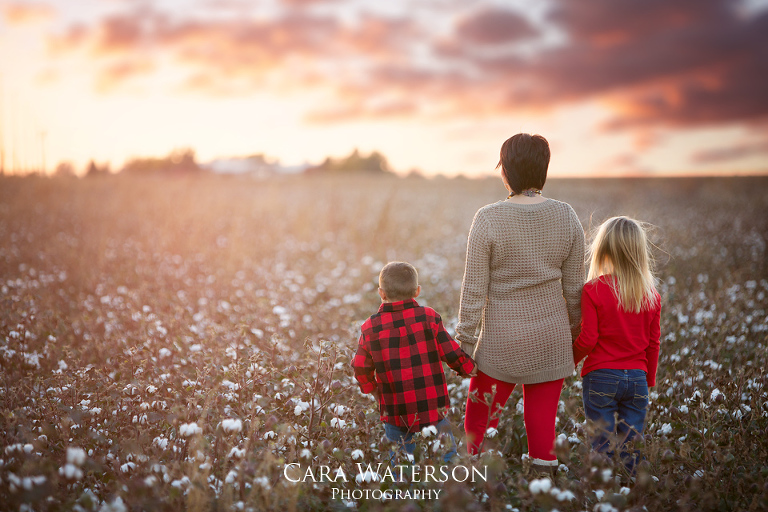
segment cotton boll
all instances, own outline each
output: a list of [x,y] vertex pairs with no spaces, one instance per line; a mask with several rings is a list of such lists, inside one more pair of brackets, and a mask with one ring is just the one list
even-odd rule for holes
[[551,489],[552,483],[548,478],[544,478],[540,479],[535,479],[531,481],[529,485],[529,489],[532,494],[546,493]]
[[83,477],[83,473],[81,469],[71,463],[66,463],[63,467],[59,468],[59,474],[70,480],[79,480]]
[[67,447],[67,462],[74,465],[78,466],[82,465],[85,461],[86,457],[86,452],[82,449],[78,447]]
[[571,501],[576,498],[575,494],[569,490],[561,490],[557,488],[553,488],[551,491],[552,496],[559,501]]
[[381,477],[376,472],[366,471],[364,472],[360,472],[356,477],[356,482],[361,483],[365,482],[368,483],[374,481],[379,481]]
[[202,429],[197,424],[193,422],[194,423],[182,424],[179,429],[180,435],[183,437],[190,437],[196,434],[202,433]]
[[221,424],[223,431],[229,433],[238,433],[242,431],[242,421],[239,419],[224,419]]
[[245,450],[243,449],[238,449],[237,447],[233,447],[230,451],[228,455],[228,458],[243,458],[245,455]]
[[431,425],[430,426],[424,427],[421,431],[422,436],[426,438],[431,437],[429,436],[437,435],[437,429],[435,426]]

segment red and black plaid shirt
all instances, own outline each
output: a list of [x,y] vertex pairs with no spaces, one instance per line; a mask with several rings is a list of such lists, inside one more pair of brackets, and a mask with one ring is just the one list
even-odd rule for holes
[[414,299],[382,304],[378,311],[363,324],[357,352],[352,364],[362,392],[371,393],[379,389],[381,421],[413,430],[435,424],[444,417],[443,410],[450,405],[444,372],[441,361],[445,362],[460,375],[467,376],[474,368],[475,364],[445,330],[440,316],[433,309],[421,306]]

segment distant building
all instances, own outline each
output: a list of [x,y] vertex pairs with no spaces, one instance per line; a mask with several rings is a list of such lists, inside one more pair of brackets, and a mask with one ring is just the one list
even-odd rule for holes
[[217,174],[225,174],[249,176],[262,179],[277,175],[294,174],[303,172],[310,164],[294,166],[284,166],[280,165],[278,160],[270,161],[262,154],[258,154],[245,157],[235,157],[215,159],[201,166]]

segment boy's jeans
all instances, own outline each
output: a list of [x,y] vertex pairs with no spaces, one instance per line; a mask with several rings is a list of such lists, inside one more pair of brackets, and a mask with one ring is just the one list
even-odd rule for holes
[[[583,401],[586,418],[597,424],[601,430],[592,440],[592,445],[595,450],[612,457],[613,453],[610,449],[610,438],[615,428],[620,447],[642,434],[649,401],[646,372],[642,370],[625,370],[599,369],[588,373],[583,378]],[[632,453],[621,450],[621,458],[630,474],[634,474],[639,455],[637,450]],[[614,415],[618,414],[618,425]]]
[[[405,452],[412,455],[415,449],[415,444],[412,440],[415,432],[408,433],[408,428],[400,427],[388,423],[384,423],[385,435],[390,442],[397,443],[401,445],[400,451],[405,450]],[[451,425],[449,421],[444,418],[437,423],[436,427],[438,432],[437,439],[443,437],[448,440],[449,451],[443,455],[444,462],[448,463],[457,453],[457,445],[451,429]],[[395,466],[396,453],[390,451],[390,463]]]

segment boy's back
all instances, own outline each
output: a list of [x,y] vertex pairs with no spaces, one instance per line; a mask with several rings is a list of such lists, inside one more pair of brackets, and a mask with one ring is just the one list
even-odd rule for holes
[[460,375],[469,375],[474,368],[474,363],[461,349],[444,328],[441,318],[433,309],[421,306],[413,299],[403,301],[382,303],[377,314],[372,315],[362,326],[358,349],[353,362],[356,377],[364,394],[378,391],[381,418],[383,422],[413,430],[438,423],[443,417],[442,409],[450,406],[445,377],[441,362],[445,362]]

